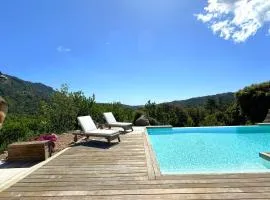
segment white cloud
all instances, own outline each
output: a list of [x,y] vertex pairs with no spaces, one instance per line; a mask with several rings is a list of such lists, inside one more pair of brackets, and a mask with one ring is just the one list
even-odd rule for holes
[[[197,19],[209,25],[213,32],[226,40],[232,40],[238,43],[246,41],[249,37],[255,35],[258,29],[270,22],[270,0],[208,0],[208,5],[204,9],[204,13],[196,14]],[[270,33],[270,28],[268,32]]]
[[67,48],[60,45],[60,46],[57,47],[56,50],[61,53],[65,52],[69,52],[72,50],[69,48]]

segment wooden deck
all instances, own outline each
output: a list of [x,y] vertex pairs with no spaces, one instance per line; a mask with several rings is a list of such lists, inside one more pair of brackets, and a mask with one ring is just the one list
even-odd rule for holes
[[83,143],[66,151],[62,154],[17,183],[0,194],[0,199],[44,200],[43,199],[62,200],[79,199],[77,200],[92,199],[152,199],[190,199],[194,200],[211,199],[228,199],[232,200],[239,199],[270,199],[270,173],[258,174],[240,174],[218,175],[189,175],[163,176],[158,173],[158,168],[155,164],[153,156],[143,133],[134,131],[136,132],[121,136],[122,142],[109,147],[106,143],[96,142]]

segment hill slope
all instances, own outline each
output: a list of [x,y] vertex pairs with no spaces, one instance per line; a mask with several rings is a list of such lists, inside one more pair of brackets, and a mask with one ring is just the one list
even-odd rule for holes
[[178,106],[189,107],[200,106],[204,106],[206,103],[208,99],[212,99],[221,104],[228,104],[232,103],[235,99],[234,93],[230,92],[226,93],[224,93],[213,95],[198,97],[192,98],[185,100],[175,101],[169,102],[167,103],[172,104]]
[[32,114],[36,113],[38,109],[39,103],[41,100],[48,101],[50,96],[52,95],[54,91],[53,88],[52,88],[40,83],[34,83],[27,81],[25,81],[13,76],[5,75],[8,79],[6,80],[1,80],[0,85],[0,96],[2,96],[8,102],[9,106],[9,113],[26,114]]

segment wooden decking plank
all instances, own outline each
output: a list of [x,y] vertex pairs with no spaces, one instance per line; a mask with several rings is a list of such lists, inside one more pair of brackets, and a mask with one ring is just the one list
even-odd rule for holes
[[169,194],[208,194],[217,193],[215,194],[221,193],[225,194],[234,193],[241,193],[266,194],[264,193],[270,194],[270,188],[268,187],[254,187],[252,188],[189,188],[167,189],[143,189],[121,190],[95,190],[91,191],[87,190],[81,191],[70,191],[66,190],[62,191],[38,191],[32,192],[34,191],[28,192],[2,192],[1,197],[8,197],[27,196],[31,197],[40,196],[48,196],[46,197],[55,196],[89,196],[94,195],[92,196],[99,195],[100,196],[105,195],[103,196],[112,195],[146,195]]
[[229,183],[218,182],[206,183],[202,181],[201,182],[189,183],[179,183],[175,182],[169,183],[160,182],[146,181],[116,181],[112,180],[107,182],[99,181],[101,182],[95,181],[95,185],[91,182],[53,182],[49,184],[45,182],[39,182],[31,183],[19,182],[14,186],[13,187],[61,187],[70,186],[79,186],[104,187],[108,186],[109,187],[111,186],[116,187],[124,185],[124,186],[129,187],[134,185],[138,185],[138,187],[157,187],[161,186],[168,187],[182,187],[180,188],[187,187],[238,187],[253,187],[251,186],[261,187],[259,186],[265,187],[270,186],[270,182],[269,181],[265,182],[252,182],[254,181],[246,182],[227,182]]
[[91,177],[95,176],[100,175],[100,177],[109,176],[114,176],[112,175],[119,176],[131,176],[134,174],[146,174],[147,176],[147,171],[143,170],[145,171],[132,171],[118,172],[116,173],[112,171],[106,173],[101,171],[97,172],[87,172],[89,173],[77,172],[77,173],[70,171],[72,172],[66,173],[58,173],[54,172],[50,173],[40,173],[30,174],[32,175],[28,177],[30,178],[34,178],[39,177],[45,178],[47,176],[54,176],[77,177]]
[[[95,157],[86,157],[84,161],[82,162],[89,162],[90,160],[97,161],[105,161],[109,162],[114,161],[121,161],[125,160],[130,161],[136,160],[136,161],[140,160],[141,161],[145,159],[145,155],[137,156],[131,156],[133,157],[127,156],[122,156],[120,153],[121,157],[117,158],[115,155]],[[64,162],[65,160],[59,160],[61,159],[57,160],[56,160],[50,163],[49,165],[53,163],[60,163]],[[68,162],[73,161],[77,162],[75,161],[81,162],[79,161],[83,161],[81,160],[79,159],[70,159],[66,160]],[[113,159],[114,157],[116,158],[114,159]]]
[[[171,180],[153,181],[145,180],[145,176],[142,181],[136,179],[136,184],[188,184],[222,184],[226,185],[232,183],[236,183],[240,185],[247,183],[269,183],[270,179],[266,179],[262,178],[258,179],[227,179],[229,180],[223,179],[209,179],[203,180],[205,179],[195,180]],[[124,185],[134,184],[134,180],[111,180],[108,182],[100,181],[94,179],[95,183],[95,185],[109,185],[126,184]],[[89,179],[83,178],[79,178],[75,177],[77,178],[71,179],[69,177],[68,181],[61,180],[61,184],[73,183],[77,185],[78,184],[87,184],[84,182],[88,182],[89,184],[93,184],[91,180]],[[42,179],[38,179],[34,180],[29,177],[20,181],[19,183],[31,182],[48,184]],[[52,184],[59,184],[56,182],[52,182],[54,183],[49,183]]]
[[[86,169],[85,172],[91,171],[124,171],[128,171],[132,170],[135,171],[137,170],[142,171],[140,170],[146,171],[146,166],[128,166],[128,167],[121,165],[97,165],[94,167],[89,167],[87,171]],[[58,169],[53,170],[47,169],[43,169],[35,172],[36,173],[45,173],[58,172],[67,173],[71,171],[72,170],[68,170],[62,169],[64,170]],[[83,172],[85,171],[79,170],[75,170],[78,168],[74,169],[73,170],[73,171]]]
[[[132,153],[134,154],[110,154],[104,155],[106,154],[101,155],[103,154],[98,154],[90,155],[86,157],[82,157],[85,159],[90,159],[95,158],[98,160],[99,159],[103,159],[116,157],[116,155],[120,157],[119,158],[121,157],[121,159],[126,158],[128,159],[129,157],[135,159],[140,159],[145,157],[145,154],[138,154]],[[80,156],[79,154],[77,157]],[[72,159],[71,159],[69,160],[74,160]],[[58,161],[57,159],[56,161]],[[83,161],[82,159],[81,161]],[[88,160],[84,160],[86,161]],[[76,159],[75,160],[76,162]]]
[[[87,164],[91,166],[90,164],[101,163],[109,164],[113,165],[118,163],[125,164],[133,163],[138,164],[144,164],[146,163],[144,159],[146,158],[142,158],[139,162],[138,160],[140,159],[136,158],[123,160],[113,160],[109,159],[106,161],[104,161],[108,158],[103,158],[103,160],[97,160],[97,159],[92,161],[92,163],[90,159],[86,161],[80,162],[79,160],[77,161],[70,160],[70,161],[62,161],[53,162],[45,166],[48,167],[52,167],[56,165],[62,165],[68,167],[66,164],[71,163],[72,165],[72,167],[81,167],[79,166]],[[78,162],[80,163],[78,166]]]
[[[102,152],[99,153],[91,152],[88,153],[92,155],[81,155],[67,156],[65,158],[61,158],[57,160],[64,160],[62,161],[69,160],[80,160],[78,156],[80,156],[86,158],[95,158],[97,159],[105,157],[109,157],[113,155],[114,156],[118,154],[125,157],[132,156],[140,158],[141,157],[145,156],[145,152],[141,153],[141,151],[139,151],[136,153],[134,152],[137,150],[133,150],[125,149],[127,151],[134,151],[133,153],[127,153],[113,152],[108,153]],[[120,156],[119,158],[121,158]],[[117,160],[117,157],[116,158]]]
[[147,176],[147,172],[143,173],[122,173],[116,174],[112,173],[104,174],[100,173],[94,174],[89,174],[83,175],[85,174],[76,175],[78,174],[63,175],[59,174],[49,175],[33,175],[28,179],[55,179],[56,182],[58,179],[69,178],[103,178],[107,178],[124,177],[142,177]]
[[[66,178],[64,177],[60,179],[57,179],[58,182],[75,182],[79,181],[83,182],[90,182],[90,181],[94,182],[99,181],[104,181],[117,180],[126,181],[124,180],[131,181],[135,181],[148,180],[148,177],[116,177],[112,179],[112,178],[97,177],[95,178],[91,177],[93,178],[78,177],[74,178]],[[44,178],[44,179],[27,178],[23,180],[26,184],[26,182],[32,183],[30,182],[53,182],[57,181],[53,179],[48,179]]]
[[93,185],[88,184],[82,185],[72,185],[66,186],[68,185],[56,186],[49,186],[48,184],[45,186],[41,186],[34,184],[31,185],[31,187],[27,186],[20,186],[18,185],[7,190],[8,191],[26,192],[30,192],[33,191],[33,187],[35,188],[35,192],[38,191],[61,191],[66,190],[70,191],[99,190],[125,190],[146,189],[167,189],[188,188],[240,188],[249,189],[249,187],[257,188],[261,187],[265,188],[270,186],[270,183],[263,183],[265,184],[257,183],[251,183],[253,184],[248,183],[242,184],[239,187],[239,183],[232,183],[227,185],[225,184],[161,184],[157,185],[149,184],[144,184],[122,185]]
[[[96,161],[94,160],[98,161],[100,160],[109,162],[111,161],[115,161],[132,160],[140,161],[145,157],[144,153],[143,155],[136,155],[131,157],[125,156],[121,154],[118,154],[122,156],[120,157],[115,157],[114,153],[109,155],[103,155],[99,157],[95,156],[96,157],[89,157],[91,156],[85,157],[84,158],[90,159],[94,161]],[[66,162],[75,161],[80,161],[82,160],[77,157],[80,155],[76,156],[76,158],[72,158],[58,159],[57,162],[63,162],[68,161]],[[102,160],[105,158],[107,158],[107,160]],[[87,161],[89,160],[84,160]]]
[[132,173],[136,173],[140,172],[145,173],[147,172],[145,168],[128,168],[124,169],[119,168],[111,169],[105,168],[103,168],[99,170],[90,170],[84,171],[80,170],[60,171],[39,171],[31,174],[34,175],[50,175],[54,174],[63,175],[81,175],[79,174],[85,175],[89,175],[99,173],[113,173],[118,174],[118,172],[121,173],[127,173],[125,174]]
[[[115,165],[113,166],[122,165],[128,165],[133,166],[144,167],[146,166],[146,162],[128,161],[114,161],[110,163],[108,162],[96,161],[92,161],[94,162],[84,163],[80,163],[80,165],[69,166],[63,165],[62,165],[61,169],[86,169],[88,168],[90,164],[95,167],[97,167],[101,165],[108,165],[110,166]],[[48,165],[42,168],[43,169],[55,169],[55,167],[50,165]],[[88,167],[85,166],[87,165]]]
[[[269,200],[269,197],[270,193],[262,194],[261,194],[259,198],[257,194],[248,194],[250,193],[242,194],[237,194],[231,193],[229,194],[175,194],[145,195],[128,195],[106,196],[68,196],[46,197],[10,197],[9,200],[113,200],[162,200],[196,200],[222,200],[220,199],[227,200],[234,200],[238,199],[245,200]],[[0,200],[3,200],[7,198],[1,198],[0,196]]]
[[[130,163],[141,164],[145,164],[146,162],[145,157],[135,158],[135,157],[131,159],[132,158],[126,158],[128,159],[123,158],[119,159],[115,159],[115,160],[107,158],[108,157],[102,157],[102,159],[93,159],[87,158],[87,160],[82,161],[78,160],[74,160],[72,159],[68,160],[64,160],[50,163],[51,164],[46,165],[46,167],[48,167],[54,164],[63,164],[73,162],[75,162],[76,165],[75,166],[80,166],[82,164],[86,164],[93,163],[93,164],[97,163],[102,163],[115,164],[119,163],[123,164],[124,163],[128,164]],[[80,165],[78,165],[77,161],[78,162],[80,162]],[[67,167],[69,166],[63,165]]]
[[[99,169],[98,166],[95,168],[72,168],[68,169],[66,168],[55,170],[47,169],[43,169],[33,173],[36,173],[34,174],[47,173],[51,173],[56,172],[56,173],[60,172],[63,173],[67,172],[67,173],[71,171],[84,172],[95,172],[100,173],[100,171],[107,172],[112,171],[116,171],[116,173],[121,173],[125,171],[126,170],[131,170],[135,171],[137,170],[142,171],[146,171],[145,166],[145,165],[143,166],[134,166],[126,168],[124,168],[125,170],[120,171],[119,169],[123,169],[122,168],[118,167],[112,168],[107,167],[109,168],[104,167],[104,166]],[[121,166],[120,164],[119,166]]]

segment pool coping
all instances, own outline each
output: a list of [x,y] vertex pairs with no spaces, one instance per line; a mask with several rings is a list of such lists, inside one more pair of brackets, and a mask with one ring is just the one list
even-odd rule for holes
[[150,140],[148,136],[147,129],[146,127],[143,135],[144,137],[144,142],[146,158],[148,171],[148,175],[150,180],[153,180],[157,178],[158,177],[162,176],[157,159],[150,141]]
[[173,126],[171,125],[159,125],[157,126],[147,126],[145,127],[147,131],[147,128],[173,128]]
[[[259,174],[263,175],[264,174],[270,174],[270,170],[269,172],[260,171],[262,172],[227,172],[229,173],[224,172],[216,173],[217,172],[209,173],[190,173],[184,174],[178,173],[180,174],[175,173],[169,174],[162,174],[162,173],[159,166],[154,150],[150,141],[149,135],[147,131],[147,127],[145,127],[144,136],[144,141],[147,164],[147,165],[149,177],[150,180],[159,179],[177,179],[185,177],[191,177],[189,176],[197,177],[226,176],[228,176],[245,175],[250,176]],[[159,127],[155,127],[153,128],[157,128]],[[258,156],[260,156],[259,153]]]

